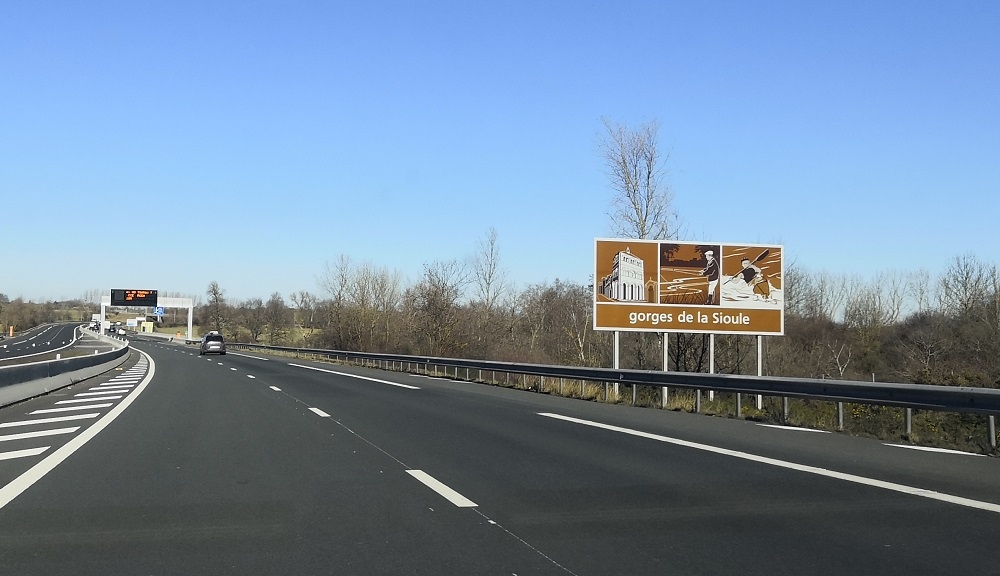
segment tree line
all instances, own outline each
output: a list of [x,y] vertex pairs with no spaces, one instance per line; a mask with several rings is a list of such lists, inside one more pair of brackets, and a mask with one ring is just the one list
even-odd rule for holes
[[[303,290],[291,295],[289,304],[280,294],[231,302],[216,282],[206,290],[207,302],[196,309],[196,321],[204,328],[218,330],[232,340],[346,350],[588,366],[611,366],[613,351],[611,333],[593,330],[593,286],[557,279],[514,289],[501,265],[496,233],[492,229],[480,243],[476,257],[468,262],[453,260],[427,262],[416,281],[404,282],[400,272],[342,255],[318,276],[322,296]],[[783,284],[786,288],[785,336],[763,337],[763,369],[767,375],[1000,387],[1000,269],[967,254],[956,258],[935,278],[926,272],[880,273],[871,280],[813,271],[793,265],[787,268]],[[621,338],[621,366],[627,368],[663,370],[662,338],[668,337],[669,370],[708,372],[709,336],[704,334],[626,333]],[[715,338],[715,366],[718,373],[756,374],[756,336],[718,334]]]

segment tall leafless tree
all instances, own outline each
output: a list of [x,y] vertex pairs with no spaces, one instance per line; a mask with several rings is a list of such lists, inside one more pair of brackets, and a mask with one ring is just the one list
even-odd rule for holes
[[606,118],[602,120],[606,132],[599,138],[599,147],[604,160],[610,184],[614,192],[610,215],[613,232],[620,237],[643,239],[666,239],[675,238],[677,233],[677,215],[673,205],[672,192],[664,180],[666,155],[660,151],[658,143],[659,121],[653,120],[632,128],[622,123],[615,123]]

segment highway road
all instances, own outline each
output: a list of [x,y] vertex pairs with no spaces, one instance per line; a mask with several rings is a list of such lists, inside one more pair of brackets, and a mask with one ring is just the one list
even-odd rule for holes
[[1000,537],[1000,461],[980,456],[911,450],[842,435],[763,426],[750,422],[589,402],[476,384],[258,355],[199,356],[193,347],[138,341],[128,362],[112,373],[0,410],[0,566],[9,574],[579,574],[986,574],[1000,571],[993,548]]
[[77,328],[81,325],[80,321],[71,323],[50,324],[37,327],[0,341],[0,361],[7,361],[60,350],[67,348],[73,344],[79,334]]

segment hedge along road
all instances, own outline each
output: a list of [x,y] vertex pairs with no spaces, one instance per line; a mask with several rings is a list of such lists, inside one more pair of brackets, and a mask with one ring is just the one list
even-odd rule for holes
[[[198,356],[196,348],[138,342],[156,363],[156,373],[141,397],[90,442],[0,510],[0,554],[15,573],[78,573],[82,565],[95,572],[283,573],[550,574],[665,573],[838,574],[862,565],[872,573],[947,573],[994,569],[992,557],[985,555],[999,534],[997,460],[983,457],[909,451],[858,438],[765,427],[748,422],[585,402],[481,385],[258,355]],[[943,493],[958,502],[925,497]]]

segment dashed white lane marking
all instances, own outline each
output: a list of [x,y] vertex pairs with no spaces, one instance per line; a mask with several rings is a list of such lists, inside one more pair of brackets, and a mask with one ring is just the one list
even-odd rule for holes
[[231,371],[235,371],[238,369],[234,367],[231,367],[230,369]]
[[983,457],[986,455],[967,452],[956,450],[922,446],[884,443],[885,446],[931,452],[949,454]]
[[359,379],[371,381],[403,388],[408,389],[419,390],[419,387],[383,380],[357,375],[304,365],[289,363],[289,366],[297,367],[321,372]]
[[99,413],[91,413],[87,414],[73,415],[67,416],[35,419],[31,420],[15,421],[3,423],[0,423],[0,428],[24,426],[39,424],[45,424],[70,421],[95,418],[99,416]]
[[51,447],[45,446],[43,447],[6,452],[0,452],[0,460],[5,460],[35,456],[43,453]]
[[228,352],[229,354],[233,354],[233,355],[245,357],[264,361],[269,361],[270,359],[262,357],[255,356],[233,352]]
[[255,376],[251,375],[247,375],[247,377],[251,379],[255,379]]
[[269,388],[275,391],[281,392],[281,389],[275,386],[269,386]]
[[114,400],[119,399],[123,397],[122,395],[116,395],[114,396],[104,396],[91,398],[68,400],[58,401],[55,403],[56,405],[77,403],[86,402],[91,402],[109,400]]
[[431,489],[458,507],[477,507],[476,503],[470,500],[425,472],[421,470],[406,470],[406,472]]
[[113,405],[113,403],[103,403],[99,404],[95,404],[79,406],[59,408],[45,409],[36,410],[29,413],[29,415],[53,413],[72,411],[93,409],[109,407]]
[[1000,504],[975,500],[925,489],[830,470],[724,448],[668,437],[627,428],[550,413],[539,413],[541,416],[631,435],[676,445],[738,458],[778,467],[785,468],[902,493],[997,513],[1000,513]]
[[4,435],[0,435],[0,442],[11,441],[56,435],[69,434],[73,433],[80,429],[78,425],[77,427],[62,428],[14,434]]
[[321,417],[328,418],[331,416],[320,409],[314,407],[310,407],[309,410]]
[[780,429],[792,431],[816,432],[819,433],[829,433],[831,431],[814,429],[802,427],[788,426],[769,424],[757,423],[758,426]]

